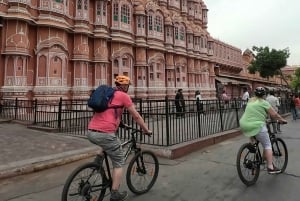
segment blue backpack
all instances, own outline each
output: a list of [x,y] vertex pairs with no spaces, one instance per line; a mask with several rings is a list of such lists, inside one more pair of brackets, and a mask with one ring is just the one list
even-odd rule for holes
[[96,112],[102,112],[110,108],[120,108],[123,106],[108,106],[111,102],[113,98],[115,90],[113,87],[105,85],[100,85],[100,86],[95,89],[95,90],[91,95],[88,101],[88,106],[94,110]]

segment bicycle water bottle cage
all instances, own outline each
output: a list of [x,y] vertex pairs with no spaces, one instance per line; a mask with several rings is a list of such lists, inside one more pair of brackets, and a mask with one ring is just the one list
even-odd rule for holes
[[247,147],[250,153],[256,153],[256,145],[254,145],[250,143],[247,145]]

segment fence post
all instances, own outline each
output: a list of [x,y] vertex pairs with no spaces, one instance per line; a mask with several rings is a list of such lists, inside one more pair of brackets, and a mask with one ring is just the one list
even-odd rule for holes
[[167,146],[171,145],[170,144],[170,135],[169,120],[169,100],[167,96],[165,96],[165,102],[166,108],[165,106],[166,110],[165,112],[166,114],[166,134]]
[[[240,105],[241,104],[238,105],[237,99],[234,99],[234,102],[236,114],[237,125],[239,126],[239,117],[238,113]],[[242,104],[244,104],[243,101]]]
[[34,102],[34,124],[38,123],[37,122],[37,99],[35,99]]
[[[201,113],[200,109],[201,105],[199,105],[203,103],[197,98],[196,103],[196,108],[197,118],[198,122],[197,120],[198,124],[198,128],[201,128],[200,124],[201,124],[200,118],[201,114]],[[198,132],[198,137],[201,138],[201,129],[198,129],[199,133]]]
[[18,98],[16,98],[15,101],[15,113],[14,117],[15,115],[14,119],[16,120],[17,119],[18,111]]
[[62,110],[62,97],[60,97],[59,105],[58,118],[58,128],[61,129],[61,124]]
[[[218,106],[220,115],[220,117],[221,131],[224,131],[223,119],[222,116],[223,112],[222,111],[223,109],[221,104],[221,100],[219,98],[218,102]],[[225,109],[225,106],[224,107]]]

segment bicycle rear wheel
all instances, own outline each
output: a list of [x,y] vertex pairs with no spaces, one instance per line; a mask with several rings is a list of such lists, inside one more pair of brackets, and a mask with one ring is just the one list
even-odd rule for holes
[[254,147],[251,143],[244,143],[240,148],[237,155],[236,164],[237,170],[239,177],[243,183],[247,186],[250,186],[255,184],[259,176],[260,172],[260,165],[259,160],[256,153],[256,149]]
[[128,166],[127,172],[126,175],[126,179],[128,187],[133,193],[138,194],[143,194],[149,191],[153,186],[158,176],[159,169],[159,165],[157,157],[152,152],[148,151],[141,151],[133,157]]
[[272,145],[273,159],[273,163],[277,168],[281,170],[281,172],[284,172],[287,166],[288,160],[288,154],[287,147],[284,141],[280,138],[275,138],[277,139],[272,139]]
[[67,179],[63,189],[62,196],[62,201],[80,200],[85,201],[91,201],[93,200],[102,201],[104,197],[107,186],[107,182],[104,182],[106,177],[103,168],[100,168],[98,163],[91,162],[83,165],[74,170],[71,174]]

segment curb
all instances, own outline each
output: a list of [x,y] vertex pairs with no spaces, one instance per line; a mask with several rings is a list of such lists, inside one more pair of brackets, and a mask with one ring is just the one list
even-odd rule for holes
[[207,136],[200,139],[195,140],[168,147],[159,147],[148,145],[142,145],[143,150],[148,150],[152,151],[157,155],[164,158],[172,159],[176,159],[182,157],[195,151],[197,151],[212,145],[217,144],[224,141],[238,136],[241,135],[241,131],[238,129],[235,129],[231,130],[216,134]]
[[5,165],[0,165],[0,179],[4,179],[6,178],[13,177],[21,175],[35,172],[51,168],[69,163],[88,158],[94,156],[99,153],[99,148],[93,148],[87,148],[79,150],[65,152],[63,153],[50,155],[48,156],[38,157],[31,159],[20,161],[9,163]]

